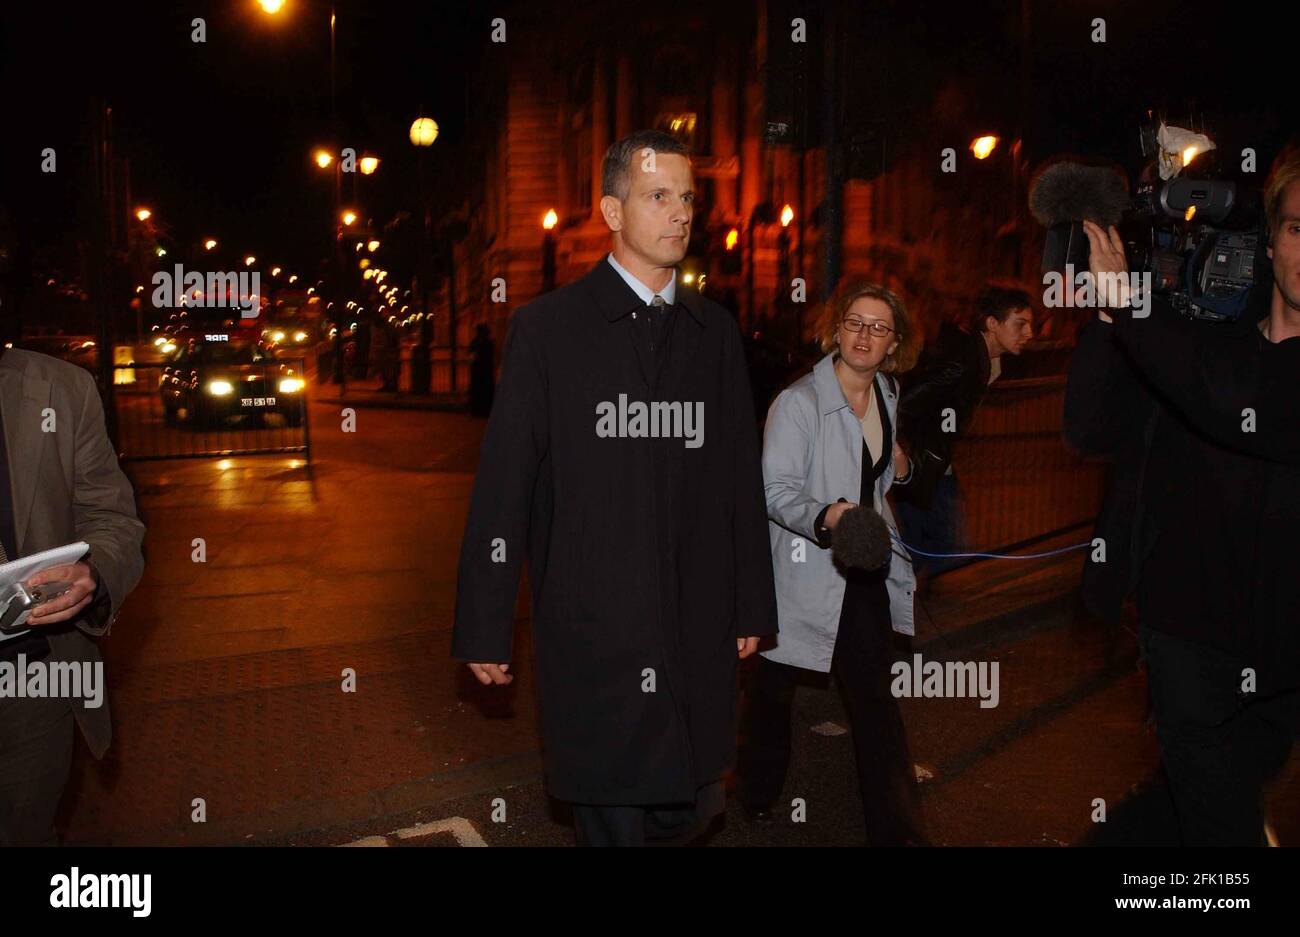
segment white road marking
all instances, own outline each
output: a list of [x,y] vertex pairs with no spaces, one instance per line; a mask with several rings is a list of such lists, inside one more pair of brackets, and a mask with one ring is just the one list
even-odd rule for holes
[[484,847],[488,845],[469,820],[462,817],[452,817],[396,830],[384,836],[372,835],[341,845],[347,847],[390,847],[389,835],[403,840],[423,837],[435,834],[451,832],[460,847]]
[[392,834],[401,839],[415,838],[443,832],[451,832],[461,847],[486,847],[487,843],[467,819],[460,817],[452,817],[441,820],[422,824],[396,831]]

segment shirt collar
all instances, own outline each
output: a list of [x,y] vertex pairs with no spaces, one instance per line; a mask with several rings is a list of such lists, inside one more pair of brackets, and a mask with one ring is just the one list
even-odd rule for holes
[[[610,264],[628,285],[645,304],[649,306],[656,293],[639,280],[616,261],[612,251],[606,256]],[[671,305],[675,303],[676,270],[674,269],[667,285],[658,292],[667,304]]]

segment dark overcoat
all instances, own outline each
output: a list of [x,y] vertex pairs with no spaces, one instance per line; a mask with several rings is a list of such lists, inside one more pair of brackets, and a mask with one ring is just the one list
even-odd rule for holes
[[[667,342],[658,363],[637,339],[634,314],[647,308],[605,258],[581,279],[516,310],[504,346],[501,380],[484,439],[460,556],[453,656],[472,662],[510,662],[520,567],[527,556],[533,604],[533,631],[544,759],[549,793],[564,801],[601,804],[687,803],[731,764],[735,748],[737,637],[776,633],[776,614],[757,426],[738,326],[727,310],[679,283]],[[634,436],[642,427],[628,420],[625,435],[610,435],[609,408],[619,408],[621,394],[628,402],[694,404],[702,417],[698,447],[683,436]]]

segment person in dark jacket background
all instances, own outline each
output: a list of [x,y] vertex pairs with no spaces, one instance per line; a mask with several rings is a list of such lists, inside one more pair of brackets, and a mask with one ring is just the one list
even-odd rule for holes
[[515,312],[506,338],[500,383],[485,435],[461,551],[452,651],[483,684],[508,684],[520,563],[528,558],[544,761],[549,794],[572,804],[579,843],[637,845],[653,840],[683,842],[697,835],[725,806],[721,779],[735,754],[738,659],[755,653],[759,636],[776,633],[776,613],[757,425],[737,322],[725,309],[678,282],[675,267],[687,253],[693,200],[689,153],[673,136],[644,130],[611,145],[604,159],[601,212],[612,233],[613,251],[576,282],[544,295]]
[[899,524],[908,545],[920,551],[913,558],[918,574],[937,573],[955,564],[951,559],[926,557],[923,553],[955,553],[961,548],[958,484],[952,465],[954,442],[966,431],[989,385],[999,377],[1003,354],[1019,355],[1034,333],[1031,297],[1021,289],[989,285],[977,298],[969,332],[945,321],[935,345],[926,347],[916,368],[904,376],[899,422],[902,447],[914,467],[910,485],[896,494]]
[[[1276,165],[1265,193],[1271,271],[1261,271],[1247,315],[1228,325],[1180,320],[1166,299],[1154,297],[1149,318],[1135,318],[1121,308],[1085,326],[1069,374],[1064,425],[1067,441],[1082,451],[1109,456],[1115,465],[1096,533],[1105,546],[1105,561],[1087,563],[1082,596],[1094,612],[1116,622],[1127,594],[1136,592],[1139,631],[1162,758],[1185,844],[1261,845],[1266,841],[1263,786],[1284,767],[1300,717],[1300,579],[1294,571],[1295,536],[1300,527],[1300,427],[1295,420],[1300,386],[1300,160],[1293,155]],[[1092,273],[1126,270],[1122,244],[1114,228],[1105,231],[1088,222]]]
[[494,389],[494,348],[487,325],[481,324],[476,327],[475,338],[471,341],[470,348],[473,358],[470,371],[469,401],[471,415],[485,417],[490,414]]

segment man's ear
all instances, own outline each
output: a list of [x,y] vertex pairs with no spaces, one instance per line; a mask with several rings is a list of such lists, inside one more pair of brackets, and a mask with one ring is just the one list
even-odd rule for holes
[[622,219],[621,215],[622,203],[615,196],[605,195],[600,200],[600,210],[605,222],[611,231],[620,231],[622,227]]

